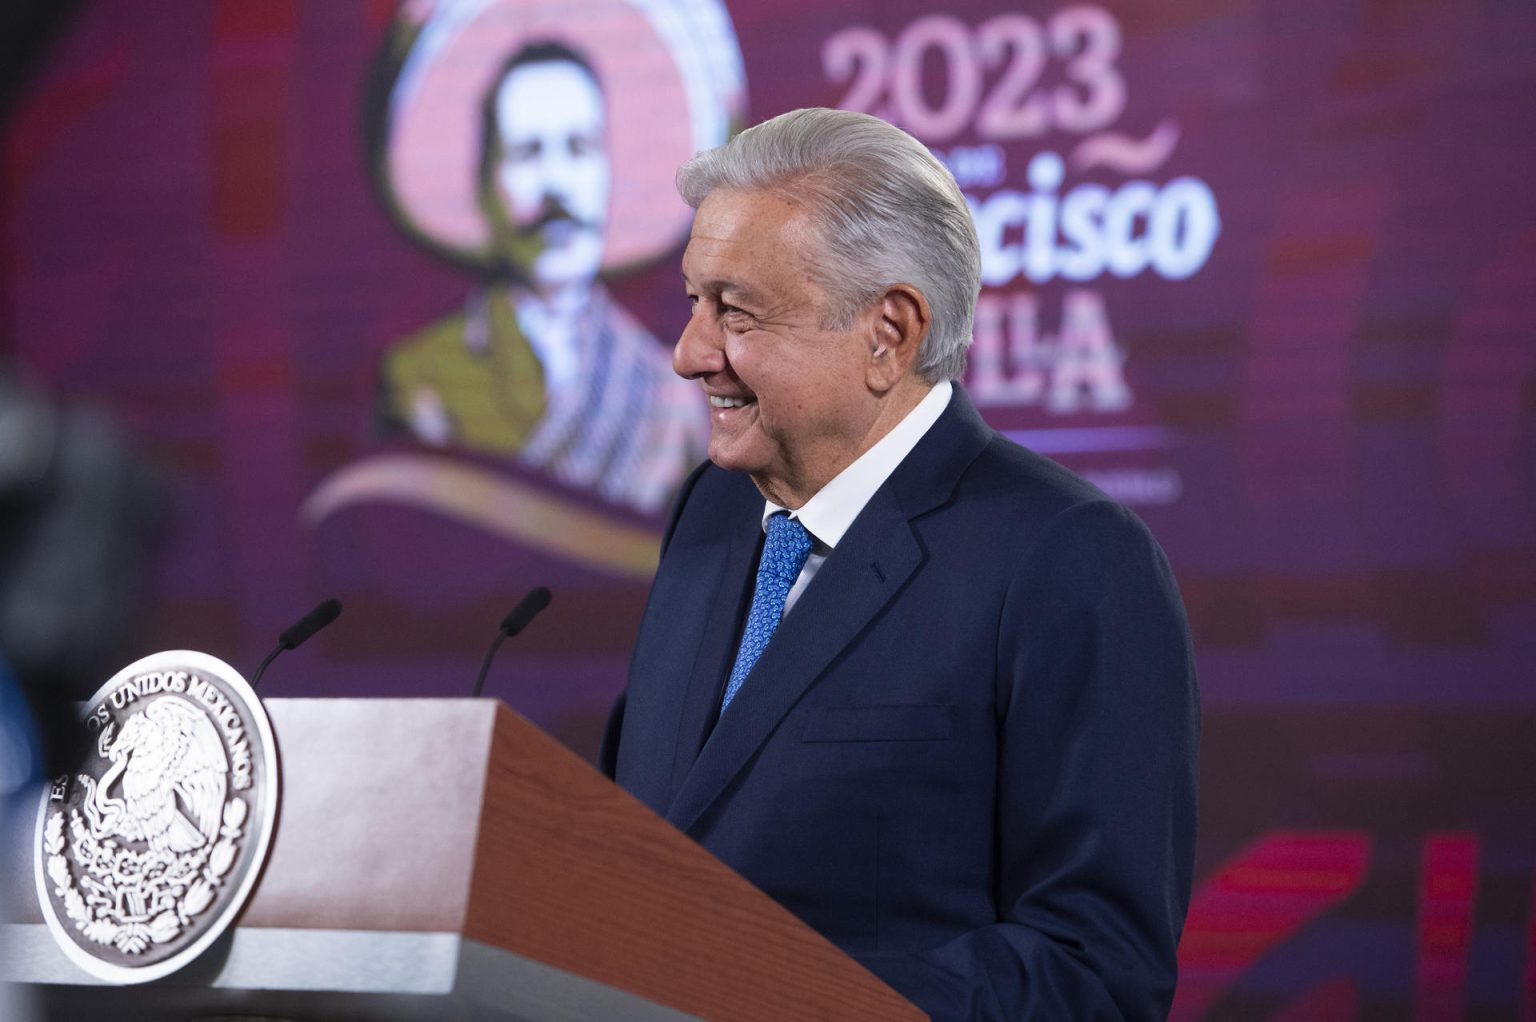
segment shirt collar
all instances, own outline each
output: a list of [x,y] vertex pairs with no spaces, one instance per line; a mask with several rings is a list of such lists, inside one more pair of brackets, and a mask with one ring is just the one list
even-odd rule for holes
[[[933,387],[904,418],[869,449],[830,481],[791,516],[798,519],[822,548],[834,548],[872,497],[943,413],[949,402],[953,388],[949,381],[943,381]],[[765,532],[769,516],[786,509],[770,501],[765,501],[762,523]]]

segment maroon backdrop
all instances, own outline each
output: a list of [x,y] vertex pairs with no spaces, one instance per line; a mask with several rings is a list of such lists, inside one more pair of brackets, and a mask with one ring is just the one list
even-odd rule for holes
[[[1170,0],[1098,5],[730,0],[744,72],[747,123],[806,104],[865,108],[910,129],[950,164],[975,208],[985,251],[985,287],[967,386],[993,424],[1093,478],[1146,518],[1176,565],[1195,631],[1205,705],[1200,857],[1177,1019],[1535,1018],[1536,734],[1536,416],[1536,7],[1506,0]],[[516,487],[530,512],[588,522],[589,559],[411,501],[361,499],[317,519],[300,511],[325,480],[372,457],[421,455],[423,444],[375,429],[378,364],[393,344],[462,307],[476,275],[402,232],[375,183],[366,123],[381,101],[375,63],[397,13],[392,3],[221,0],[195,5],[124,2],[87,5],[18,109],[5,147],[1,262],[11,355],[63,399],[108,406],[171,480],[174,512],[134,656],[162,648],[200,648],[249,670],[285,625],[322,595],[340,595],[347,616],[270,675],[270,695],[465,694],[498,618],[534,583],[555,587],[556,603],[500,660],[489,689],[587,755],[618,688],[646,589],[643,570],[614,568],[606,544],[655,536],[660,523],[481,451],[434,452],[488,485]],[[606,280],[613,299],[666,347],[687,314],[671,249]]]

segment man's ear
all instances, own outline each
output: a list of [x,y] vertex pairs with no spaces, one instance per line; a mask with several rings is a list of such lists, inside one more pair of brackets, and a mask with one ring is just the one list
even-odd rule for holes
[[931,310],[926,298],[918,288],[909,284],[895,284],[890,287],[879,301],[870,336],[870,356],[867,366],[867,385],[877,393],[885,393],[907,376],[915,362],[920,348],[931,327]]

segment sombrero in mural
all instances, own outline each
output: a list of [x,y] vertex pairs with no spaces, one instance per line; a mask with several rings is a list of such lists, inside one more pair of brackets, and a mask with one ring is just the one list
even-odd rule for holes
[[460,263],[485,264],[490,232],[476,200],[476,171],[480,154],[482,101],[507,58],[529,43],[560,42],[582,55],[591,65],[604,91],[612,184],[603,266],[607,271],[652,260],[670,249],[686,229],[692,214],[674,191],[675,169],[696,152],[724,143],[743,112],[744,94],[741,52],[720,0],[462,0],[409,0],[401,6],[375,81],[367,128],[375,177],[393,216],[408,234]]

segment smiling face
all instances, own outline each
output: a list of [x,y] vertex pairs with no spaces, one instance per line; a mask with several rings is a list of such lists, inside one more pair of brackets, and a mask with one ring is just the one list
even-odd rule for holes
[[826,326],[824,289],[815,281],[808,256],[821,244],[802,207],[775,193],[716,190],[700,204],[683,261],[683,274],[693,313],[673,352],[676,373],[700,381],[711,402],[710,459],[723,468],[749,473],[764,496],[782,506],[798,508],[889,429],[890,405],[882,399],[887,388],[879,371],[881,310],[878,301],[860,313],[846,330]]
[[597,83],[586,69],[570,60],[546,60],[516,66],[501,82],[493,98],[497,156],[490,169],[490,184],[506,236],[502,247],[515,266],[522,267],[533,283],[544,288],[593,277],[600,266],[610,189],[610,166],[606,150],[604,102]]

